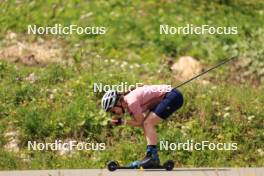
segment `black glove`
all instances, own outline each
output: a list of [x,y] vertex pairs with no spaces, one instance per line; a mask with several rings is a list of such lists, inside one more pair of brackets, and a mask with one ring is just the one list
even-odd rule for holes
[[115,118],[117,119],[113,119],[111,120],[112,124],[113,124],[117,126],[124,124],[123,123],[123,122],[122,118]]

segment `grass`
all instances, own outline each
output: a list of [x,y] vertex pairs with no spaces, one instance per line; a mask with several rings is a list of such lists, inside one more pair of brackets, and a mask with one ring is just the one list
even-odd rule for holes
[[[123,81],[132,84],[139,82],[146,84],[168,83],[173,85],[177,84],[166,63],[170,58],[175,62],[179,56],[188,55],[198,58],[201,63],[208,67],[231,55],[240,55],[238,63],[242,63],[244,57],[250,61],[237,70],[233,70],[235,64],[228,65],[208,74],[206,78],[211,80],[212,84],[204,85],[194,82],[182,88],[185,99],[184,107],[172,116],[168,123],[161,124],[158,128],[159,138],[173,142],[182,141],[189,139],[196,141],[206,140],[214,142],[237,142],[239,150],[235,151],[160,151],[161,160],[174,159],[177,167],[263,167],[264,161],[259,151],[263,148],[264,135],[263,128],[264,111],[262,107],[264,103],[263,70],[263,24],[263,3],[253,0],[245,2],[240,0],[232,1],[207,1],[199,2],[191,0],[158,2],[152,1],[65,1],[42,1],[6,1],[0,5],[0,23],[4,27],[0,29],[0,49],[4,49],[10,42],[6,37],[10,30],[18,35],[14,43],[22,40],[33,43],[41,39],[48,41],[55,39],[65,50],[65,60],[73,59],[72,64],[50,64],[43,66],[26,66],[20,63],[13,63],[0,59],[0,169],[97,168],[103,168],[108,160],[114,159],[126,164],[143,156],[145,151],[145,142],[142,131],[133,128],[123,127],[110,128],[106,123],[110,116],[100,110],[100,99],[103,93],[93,93],[92,83],[117,84]],[[44,141],[53,141],[57,139],[77,139],[82,141],[105,142],[107,150],[101,152],[83,151],[77,152],[72,155],[60,155],[53,151],[37,152],[27,150],[27,141],[31,140]],[[239,26],[239,35],[229,36],[209,35],[169,36],[159,35],[159,24],[166,24],[179,26],[187,23],[199,25],[206,24],[224,26]],[[26,34],[28,25],[51,26],[57,23],[64,25],[75,24],[85,26],[94,25],[98,26],[102,25],[108,28],[106,35],[93,35],[31,36]],[[20,151],[16,153],[5,150],[4,146],[8,141],[4,135],[7,131],[19,130],[19,145]],[[25,79],[33,72],[38,79],[32,84]],[[234,81],[233,77],[240,77],[239,81]]]

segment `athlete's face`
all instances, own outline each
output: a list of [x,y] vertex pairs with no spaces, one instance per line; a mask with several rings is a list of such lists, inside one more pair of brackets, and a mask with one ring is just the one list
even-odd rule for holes
[[118,115],[122,115],[123,113],[123,109],[120,107],[114,106],[116,107],[111,108],[109,111],[113,114]]

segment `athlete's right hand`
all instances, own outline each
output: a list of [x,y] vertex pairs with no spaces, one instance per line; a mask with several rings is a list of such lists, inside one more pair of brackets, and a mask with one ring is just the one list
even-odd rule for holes
[[118,126],[123,124],[123,122],[122,118],[113,118],[111,121],[112,124]]

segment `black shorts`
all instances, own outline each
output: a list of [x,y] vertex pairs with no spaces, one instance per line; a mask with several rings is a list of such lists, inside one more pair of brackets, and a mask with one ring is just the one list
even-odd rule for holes
[[156,113],[155,114],[158,116],[163,119],[167,119],[171,114],[180,108],[183,104],[183,96],[180,91],[176,89],[172,89],[170,92],[166,93],[162,101],[149,111]]

